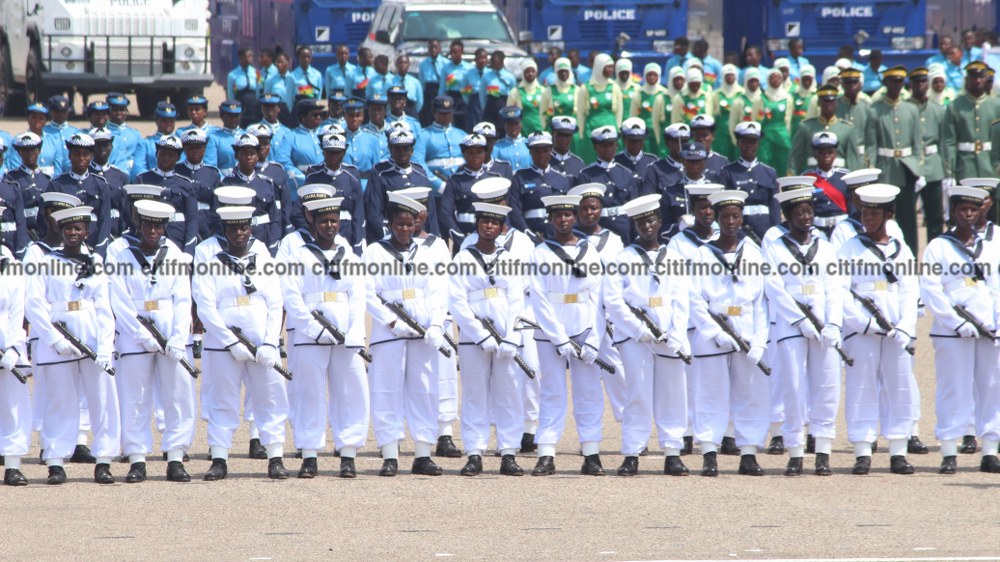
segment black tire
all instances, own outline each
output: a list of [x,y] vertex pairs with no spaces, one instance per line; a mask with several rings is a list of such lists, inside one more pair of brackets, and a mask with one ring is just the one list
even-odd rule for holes
[[29,53],[26,71],[25,84],[25,95],[26,103],[29,105],[36,102],[45,102],[47,95],[47,90],[43,87],[41,76],[43,69],[39,53],[37,47],[33,46]]
[[5,116],[9,117],[22,114],[25,108],[24,98],[21,91],[17,90],[14,82],[9,50],[5,41],[0,41],[0,116]]
[[166,97],[163,92],[159,92],[155,90],[136,90],[137,108],[142,119],[153,119],[157,103],[162,99]]

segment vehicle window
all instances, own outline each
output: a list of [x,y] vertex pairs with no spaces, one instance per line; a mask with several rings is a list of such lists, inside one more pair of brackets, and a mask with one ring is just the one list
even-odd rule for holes
[[433,11],[423,12],[409,11],[403,16],[401,41],[425,41],[432,38],[452,40],[457,39],[475,39],[502,42],[513,42],[508,29],[500,15],[495,12]]
[[372,31],[379,31],[385,29],[384,23],[387,20],[386,15],[390,11],[391,7],[383,7],[378,10],[374,18],[372,25]]
[[391,43],[396,43],[401,23],[401,15],[403,11],[402,8],[397,7],[392,9],[391,13],[387,18],[387,26],[389,33]]

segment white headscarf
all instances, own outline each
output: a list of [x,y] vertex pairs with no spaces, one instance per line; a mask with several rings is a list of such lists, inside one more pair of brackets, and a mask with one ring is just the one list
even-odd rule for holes
[[[623,91],[632,84],[632,75],[633,65],[630,59],[622,58],[615,63],[615,68],[614,72],[615,76],[615,80]],[[629,77],[624,82],[620,80],[619,76],[622,71],[626,71],[629,73]]]
[[599,88],[605,87],[610,82],[603,74],[604,69],[608,66],[614,66],[614,60],[608,54],[600,53],[595,58],[589,83]]
[[[574,75],[572,69],[572,63],[567,57],[560,57],[555,61],[554,65],[556,81],[555,83],[558,90],[563,91],[574,84]],[[567,81],[562,81],[559,77],[559,71],[564,69],[569,71]]]
[[[663,91],[663,88],[659,82],[662,77],[662,69],[660,65],[654,62],[651,62],[644,66],[642,80],[640,88],[642,92],[651,95]],[[646,81],[646,75],[653,71],[657,76],[657,82],[650,86]]]
[[[667,88],[670,96],[672,97],[682,92],[686,82],[685,70],[682,67],[678,66],[670,69],[667,84]],[[680,89],[675,89],[673,84],[674,79],[679,76],[685,79],[685,84],[682,84]]]
[[759,87],[756,91],[751,91],[747,86],[750,79],[757,79],[760,83],[760,72],[758,68],[750,67],[744,71],[743,81],[744,95],[753,102],[760,98],[762,88]]
[[822,77],[822,85],[826,85],[831,78],[839,77],[840,69],[836,66],[829,66],[824,69]]
[[[732,64],[726,64],[722,66],[721,75],[721,85],[719,89],[724,95],[730,98],[744,90],[739,84],[738,80],[739,72],[737,67]],[[737,77],[731,85],[727,84],[725,80],[725,76],[730,74]]]
[[[768,73],[768,79],[766,83],[765,90],[767,97],[772,101],[779,101],[788,98],[788,93],[784,83],[784,78],[780,68],[774,67]],[[770,76],[777,75],[783,79],[782,83],[777,88],[770,86]]]
[[[814,92],[817,88],[816,73],[816,69],[811,65],[803,65],[800,69],[800,74],[799,93],[802,95],[808,95]],[[812,85],[808,88],[802,87],[801,78],[807,76],[811,76],[813,79]]]

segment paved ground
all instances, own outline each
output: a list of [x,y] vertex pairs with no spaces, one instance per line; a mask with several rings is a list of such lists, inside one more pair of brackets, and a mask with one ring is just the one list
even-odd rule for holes
[[[405,444],[400,476],[390,480],[375,476],[381,463],[372,440],[358,459],[359,478],[349,482],[334,477],[339,461],[327,453],[320,458],[321,476],[313,481],[267,481],[265,461],[246,459],[246,428],[237,435],[229,480],[208,484],[197,479],[208,468],[205,426],[201,422],[188,468],[196,480],[188,484],[167,483],[163,477],[166,462],[149,461],[150,481],[140,485],[96,486],[89,466],[69,465],[70,484],[57,488],[42,485],[47,470],[32,460],[24,470],[32,485],[24,489],[0,488],[0,504],[8,506],[0,559],[75,559],[100,556],[107,559],[212,557],[218,559],[282,560],[344,557],[428,560],[445,558],[501,560],[746,559],[785,558],[1000,559],[1000,476],[978,473],[978,456],[960,456],[960,474],[946,477],[935,474],[940,458],[935,445],[930,455],[911,457],[918,474],[908,477],[889,475],[884,443],[867,478],[848,475],[853,458],[845,438],[838,439],[833,457],[835,475],[827,479],[808,475],[794,480],[781,476],[786,457],[760,457],[769,475],[761,479],[737,476],[737,457],[722,457],[719,479],[663,477],[661,456],[641,459],[642,475],[633,479],[580,477],[576,437],[572,423],[560,445],[556,477],[505,479],[496,475],[500,459],[486,458],[488,475],[470,479],[457,476],[462,460],[440,460],[447,474],[437,478],[409,476],[413,445]],[[933,361],[924,318],[916,361],[924,412],[922,437],[933,444]],[[612,471],[621,463],[619,427],[606,415],[603,464]],[[23,131],[23,120],[0,120],[2,130]],[[146,135],[154,130],[151,121],[135,124]],[[691,469],[700,468],[699,456],[684,458]],[[128,468],[117,463],[112,470],[121,480]],[[208,92],[213,104],[221,100],[221,89]],[[529,470],[534,459],[523,455],[518,461]],[[299,461],[288,457],[285,466],[297,471]]]

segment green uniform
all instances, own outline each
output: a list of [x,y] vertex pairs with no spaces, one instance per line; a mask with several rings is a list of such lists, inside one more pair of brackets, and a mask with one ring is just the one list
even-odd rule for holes
[[632,95],[638,91],[638,85],[630,80],[627,85],[623,88],[619,82],[619,88],[621,89],[623,97],[622,105],[623,109],[622,114],[626,119],[631,113]]
[[856,148],[855,134],[853,126],[833,116],[828,122],[821,117],[808,118],[801,122],[793,137],[789,156],[787,173],[792,176],[817,165],[813,156],[812,139],[815,134],[824,131],[832,132],[838,137],[837,158],[834,163],[834,167],[844,167],[854,171],[863,167]]
[[657,136],[662,135],[662,131],[654,132],[658,127],[654,120],[654,109],[656,105],[656,101],[664,96],[664,92],[659,92],[654,94],[650,94],[640,90],[639,93],[639,107],[637,113],[639,118],[643,119],[648,133],[644,149],[645,152],[661,157],[660,153],[661,149],[657,140]]
[[[946,177],[951,177],[958,181],[972,177],[994,177],[994,168],[991,162],[991,152],[996,149],[991,140],[991,124],[1000,119],[1000,100],[985,94],[976,100],[966,92],[955,99],[945,108],[941,147],[943,164]],[[991,218],[996,222],[998,205],[994,202]]]
[[716,92],[716,100],[715,107],[716,113],[715,118],[717,126],[717,131],[711,149],[732,161],[738,157],[738,152],[728,131],[730,116],[734,101],[741,94],[735,93],[732,97],[726,96],[721,90]]
[[865,101],[859,93],[856,103],[852,104],[844,95],[837,100],[836,116],[843,121],[854,126],[855,140],[855,148],[863,168],[874,162],[875,157],[870,147],[867,147],[865,137],[870,106],[869,102]]
[[[549,110],[549,120],[550,124],[553,117],[567,116],[576,118],[575,107],[578,85],[573,85],[567,89],[565,93],[559,91],[557,86],[553,85],[549,87],[552,101]],[[584,144],[579,138],[578,134],[574,134],[570,149],[573,154],[580,155],[580,151]],[[588,138],[586,145],[590,144]]]
[[[681,106],[679,109],[681,118],[685,124],[690,124],[694,117],[700,114],[706,113],[706,109],[710,107],[707,95],[703,91],[696,96],[690,96],[686,94],[679,94]],[[688,91],[685,87],[685,92]]]
[[790,96],[776,101],[770,99],[767,95],[762,95],[761,100],[763,108],[763,115],[761,121],[762,136],[759,149],[758,159],[778,171],[788,169],[788,158],[791,145],[791,140],[788,126],[787,115],[792,109]]
[[798,89],[790,95],[793,101],[793,111],[791,125],[790,129],[794,135],[800,125],[805,119],[809,108],[812,101],[815,96],[815,91],[803,93],[801,89]]
[[946,171],[942,157],[941,150],[945,112],[944,106],[932,101],[921,103],[911,97],[907,102],[914,105],[919,110],[924,149],[923,164],[923,174],[929,186],[935,182],[940,182],[946,177],[950,177]]
[[537,86],[532,92],[529,92],[519,85],[518,90],[522,108],[522,135],[527,136],[542,130],[540,111],[540,105],[543,89]]
[[597,128],[609,125],[617,129],[618,125],[613,108],[613,95],[614,91],[613,84],[608,83],[602,92],[598,92],[593,84],[586,84],[588,109],[585,124],[579,124],[584,132],[580,150],[577,154],[588,164],[597,160],[596,153],[590,140],[591,133]]

